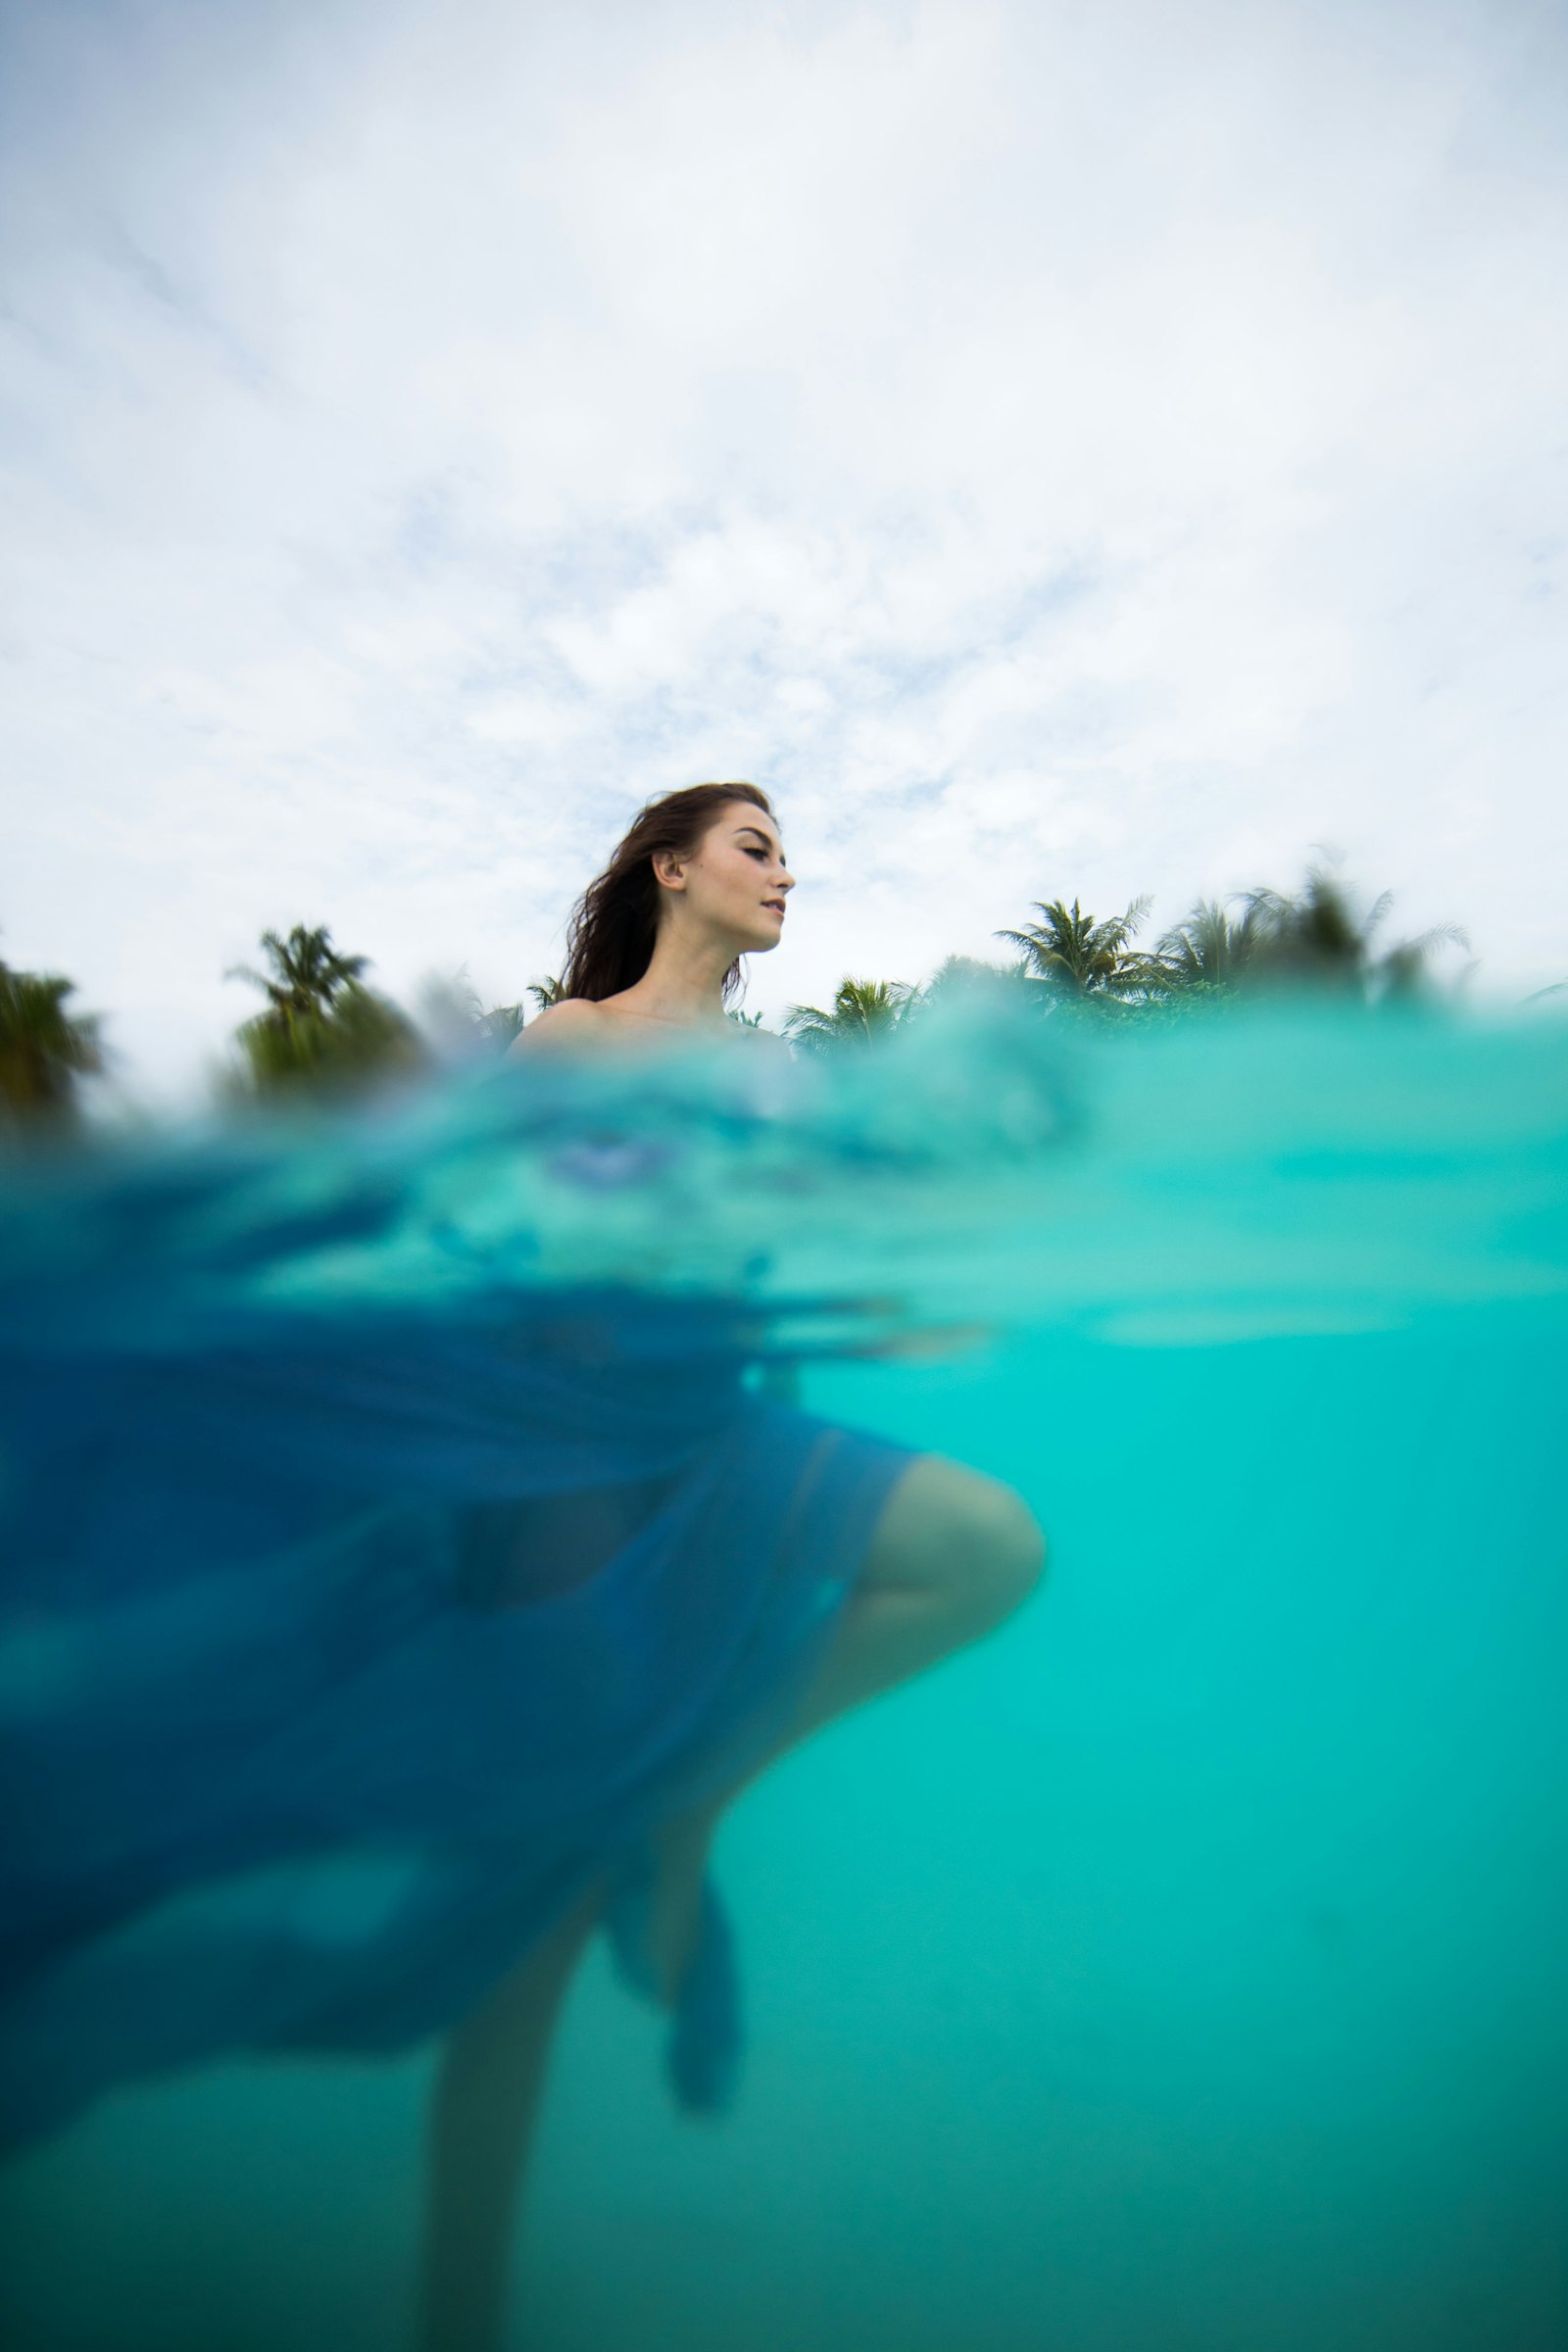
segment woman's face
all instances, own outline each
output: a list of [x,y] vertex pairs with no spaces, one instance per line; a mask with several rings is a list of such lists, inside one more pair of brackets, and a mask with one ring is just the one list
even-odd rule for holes
[[783,928],[786,896],[795,883],[787,868],[777,828],[762,809],[741,800],[723,807],[690,857],[683,859],[664,854],[654,859],[656,876],[671,895],[670,912],[701,925],[739,954],[765,951],[777,945]]

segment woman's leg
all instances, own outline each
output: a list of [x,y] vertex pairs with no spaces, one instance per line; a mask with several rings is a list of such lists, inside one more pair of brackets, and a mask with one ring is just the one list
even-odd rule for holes
[[497,2352],[503,2340],[508,2261],[519,2190],[525,2174],[554,2030],[573,1970],[603,1906],[605,1887],[597,1884],[564,1917],[527,1957],[448,2038],[439,2062],[431,2114],[421,2280],[420,2352]]
[[942,1456],[917,1456],[893,1489],[877,1522],[863,1567],[781,1748],[792,1745],[834,1717],[925,1670],[999,1628],[1038,1587],[1045,1565],[1045,1537],[1033,1513],[1013,1489]]
[[[674,2003],[693,1947],[703,1874],[716,1820],[740,1790],[786,1750],[837,1716],[934,1665],[1002,1624],[1034,1590],[1044,1569],[1045,1542],[1033,1515],[1012,1490],[941,1457],[926,1455],[912,1461],[883,1506],[863,1567],[827,1648],[784,1734],[770,1752],[730,1788],[665,1826],[656,1840],[661,1865],[649,1922],[649,1950],[667,2001]],[[603,1906],[603,1888],[594,1890],[449,2039],[438,2082],[432,2128],[422,2352],[496,2352],[502,2338],[508,2247],[556,2019],[573,1968]]]
[[649,1923],[649,1948],[668,2001],[673,2002],[694,1943],[700,1892],[710,1843],[718,1818],[739,1792],[782,1754],[833,1719],[931,1667],[1004,1624],[1038,1586],[1045,1564],[1045,1538],[1032,1512],[1012,1489],[945,1458],[930,1454],[917,1457],[895,1485],[881,1513],[859,1576],[835,1628],[834,1636],[783,1735],[772,1749],[727,1789],[665,1825],[655,1841],[661,1867]]

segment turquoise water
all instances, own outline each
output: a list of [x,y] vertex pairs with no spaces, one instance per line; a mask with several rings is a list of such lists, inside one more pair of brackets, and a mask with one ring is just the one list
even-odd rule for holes
[[[677,2118],[659,2079],[657,2026],[589,1955],[559,2043],[520,2258],[540,2352],[976,2346],[1003,2352],[1545,2351],[1568,2340],[1568,1494],[1561,1437],[1568,1304],[1568,1035],[1278,1011],[1128,1039],[963,1027],[857,1071],[558,1078],[547,1118],[483,1092],[295,1144],[255,1141],[199,1211],[183,1207],[157,1152],[127,1174],[14,1194],[8,1280],[68,1319],[87,1284],[111,1328],[181,1348],[193,1330],[260,1311],[324,1315],[395,1296],[434,1316],[581,1280],[722,1288],[802,1357],[811,1410],[957,1457],[1018,1485],[1052,1542],[1047,1587],[994,1641],[832,1728],[754,1788],[722,1828],[718,1860],[744,1947],[752,2044],[737,2111],[711,2124]],[[117,2096],[0,2175],[12,2345],[393,2346],[408,2340],[426,2056],[380,2064],[233,2063]],[[393,1236],[301,1240],[301,1200],[329,1205],[370,1173],[405,1202]],[[162,1240],[128,1263],[124,1237],[163,1184]],[[847,1331],[871,1348],[922,1336],[934,1354],[834,1355]],[[224,1146],[190,1144],[183,1165],[223,1163]]]

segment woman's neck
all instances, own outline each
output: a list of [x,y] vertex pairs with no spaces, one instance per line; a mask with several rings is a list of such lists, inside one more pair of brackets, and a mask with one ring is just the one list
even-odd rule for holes
[[714,941],[685,939],[668,927],[660,932],[648,969],[639,981],[611,1001],[616,1007],[641,1018],[689,1027],[713,1027],[724,1020],[722,984],[735,951]]

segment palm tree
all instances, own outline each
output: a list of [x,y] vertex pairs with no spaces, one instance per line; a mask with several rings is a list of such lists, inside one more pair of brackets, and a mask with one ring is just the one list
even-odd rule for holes
[[434,974],[423,983],[417,1000],[421,1025],[443,1057],[470,1058],[475,1051],[505,1053],[525,1024],[521,1003],[485,1008],[464,966],[454,975]]
[[285,940],[272,930],[264,931],[259,942],[272,968],[270,974],[246,965],[231,966],[224,977],[245,979],[262,990],[275,1012],[303,1017],[328,1013],[341,993],[357,984],[369,959],[362,956],[343,956],[332,947],[327,926],[309,928],[296,923]]
[[847,976],[836,989],[830,1011],[804,1004],[790,1007],[783,1024],[783,1035],[811,1054],[827,1052],[846,1044],[865,1045],[894,1034],[902,1024],[918,993],[910,983],[861,980]]
[[1257,903],[1248,902],[1240,920],[1231,915],[1222,902],[1200,900],[1185,918],[1162,936],[1146,968],[1151,988],[1160,994],[1231,987],[1253,969],[1266,946],[1268,931],[1266,916]]
[[1014,998],[1032,991],[1035,985],[1027,963],[1021,960],[1005,965],[956,954],[949,956],[919,990],[917,1006],[912,1002],[907,1012],[924,1011],[953,998],[994,1002],[1004,998]]
[[75,984],[62,975],[16,971],[0,960],[0,1120],[48,1117],[60,1122],[72,1120],[78,1108],[77,1080],[102,1071],[101,1016],[69,1012],[66,1002],[76,993]]
[[1083,912],[1076,897],[1070,911],[1062,900],[1034,904],[1042,921],[995,934],[1018,949],[1029,975],[1062,997],[1125,999],[1144,995],[1150,985],[1147,959],[1129,953],[1129,944],[1144,920],[1151,901],[1147,895],[1134,900],[1120,916],[1100,922]]
[[411,1071],[425,1064],[426,1051],[413,1025],[393,1004],[364,986],[361,976],[369,958],[343,955],[332,947],[328,928],[295,925],[284,940],[274,931],[264,932],[260,944],[271,967],[270,973],[247,966],[232,967],[226,976],[244,978],[267,995],[268,1008],[240,1027],[235,1036],[244,1061],[238,1085],[242,1093],[267,1095],[305,1084],[336,1087]]
[[550,1008],[563,1000],[564,984],[560,977],[551,974],[527,984],[527,995],[533,1000],[536,1009],[541,1012]]
[[480,1013],[476,1025],[484,1041],[501,1053],[505,1053],[524,1027],[523,1005],[519,1003],[494,1006]]
[[[1299,892],[1293,895],[1260,886],[1227,903],[1200,900],[1188,916],[1162,936],[1148,968],[1151,995],[1167,1000],[1259,983],[1280,982],[1330,988],[1371,1003],[1409,997],[1422,988],[1431,956],[1444,943],[1468,944],[1458,926],[1443,925],[1376,954],[1373,940],[1393,905],[1387,891],[1364,910],[1337,876],[1313,866]],[[1240,917],[1228,910],[1240,904]]]
[[1459,926],[1445,923],[1376,954],[1374,941],[1392,906],[1394,894],[1384,891],[1368,908],[1360,908],[1352,892],[1334,874],[1313,866],[1298,894],[1291,896],[1260,888],[1245,894],[1248,921],[1257,924],[1257,943],[1250,967],[1257,976],[1330,988],[1371,1002],[1410,998],[1422,988],[1432,956],[1443,944],[1469,945]]

